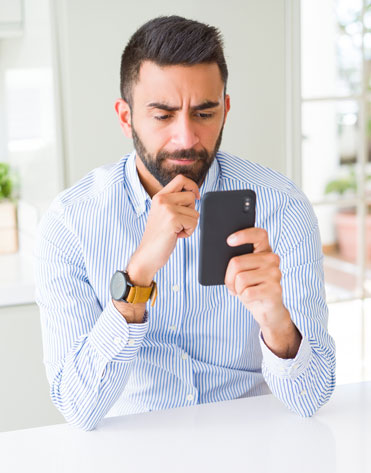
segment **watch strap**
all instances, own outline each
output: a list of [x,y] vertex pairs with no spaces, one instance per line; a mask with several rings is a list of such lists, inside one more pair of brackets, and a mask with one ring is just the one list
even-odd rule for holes
[[153,307],[157,296],[157,284],[153,281],[150,287],[133,286],[130,288],[127,298],[126,296],[126,301],[133,304],[140,303],[144,303],[151,299],[151,307]]

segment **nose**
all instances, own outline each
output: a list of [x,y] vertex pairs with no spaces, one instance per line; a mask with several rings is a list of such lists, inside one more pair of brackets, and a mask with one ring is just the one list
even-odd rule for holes
[[179,116],[173,126],[171,142],[176,148],[181,149],[190,149],[194,147],[199,141],[196,128],[196,124],[192,122],[191,117],[182,115],[184,116]]

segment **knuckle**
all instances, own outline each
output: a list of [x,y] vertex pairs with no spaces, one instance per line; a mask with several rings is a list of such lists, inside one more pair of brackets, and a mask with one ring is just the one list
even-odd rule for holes
[[232,257],[229,263],[232,272],[236,272],[239,268],[239,262],[238,257]]
[[165,201],[165,196],[162,194],[158,194],[154,195],[152,200],[158,205],[163,205]]
[[266,229],[262,228],[257,228],[257,229],[260,234],[261,235],[259,235],[261,239],[269,238],[268,237],[268,233]]
[[270,253],[269,258],[271,264],[275,266],[279,266],[280,262],[280,257],[276,254],[274,253]]

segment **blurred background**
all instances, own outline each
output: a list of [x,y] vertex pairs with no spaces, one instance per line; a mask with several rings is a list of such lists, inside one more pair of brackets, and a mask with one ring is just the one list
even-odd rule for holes
[[132,143],[123,136],[112,104],[119,95],[119,70],[121,53],[131,34],[148,19],[160,15],[177,14],[218,26],[224,35],[226,56],[230,74],[228,92],[231,96],[231,110],[224,133],[222,149],[278,170],[294,180],[305,192],[312,202],[319,221],[325,258],[326,292],[330,310],[329,329],[337,344],[337,384],[371,380],[371,9],[371,0],[229,0],[227,9],[224,0],[212,0],[179,2],[167,0],[127,2],[118,0],[0,0],[0,368],[2,375],[0,387],[0,431],[60,423],[64,420],[51,403],[42,360],[42,345],[38,310],[34,300],[33,263],[32,254],[37,223],[55,196],[97,166],[117,161],[132,148]]

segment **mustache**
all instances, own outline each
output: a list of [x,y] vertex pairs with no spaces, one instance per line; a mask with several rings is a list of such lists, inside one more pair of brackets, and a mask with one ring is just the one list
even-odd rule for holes
[[186,160],[195,160],[204,159],[204,160],[209,158],[209,153],[205,150],[197,151],[193,149],[185,149],[181,150],[177,150],[172,152],[162,151],[159,152],[156,157],[159,162],[163,161],[167,159]]

